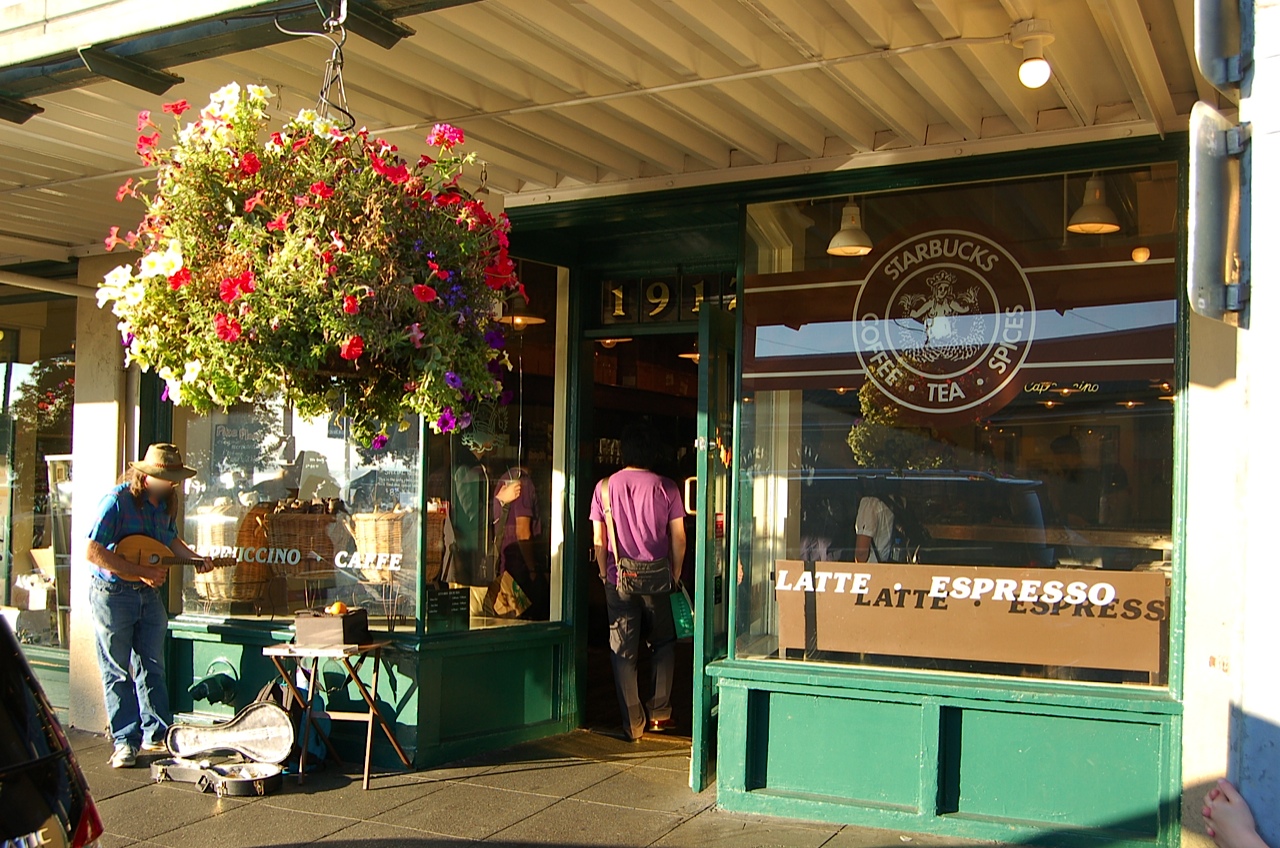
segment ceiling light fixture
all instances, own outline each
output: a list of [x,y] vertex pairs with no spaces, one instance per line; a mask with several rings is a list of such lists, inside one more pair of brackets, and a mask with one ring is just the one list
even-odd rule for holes
[[545,319],[530,312],[528,306],[528,301],[523,297],[517,294],[509,301],[509,310],[504,310],[504,314],[496,320],[500,323],[508,325],[517,331],[521,331],[530,326],[547,323]]
[[873,249],[873,242],[861,225],[861,213],[858,204],[851,199],[849,203],[842,210],[839,229],[828,243],[827,254],[835,256],[850,256],[855,257],[867,255]]
[[1145,246],[1134,247],[1131,253],[1131,257],[1134,262],[1139,264],[1144,263],[1150,258],[1151,254],[1150,248]]
[[1087,180],[1082,205],[1072,216],[1067,227],[1068,231],[1079,234],[1105,234],[1114,233],[1120,230],[1119,222],[1115,213],[1108,205],[1106,201],[1104,178],[1096,172]]
[[1023,59],[1018,70],[1019,81],[1028,89],[1038,89],[1045,85],[1051,77],[1051,68],[1044,56],[1044,47],[1053,42],[1054,38],[1051,25],[1046,20],[1031,19],[1018,22],[1011,29],[1009,37],[1010,44],[1023,50]]

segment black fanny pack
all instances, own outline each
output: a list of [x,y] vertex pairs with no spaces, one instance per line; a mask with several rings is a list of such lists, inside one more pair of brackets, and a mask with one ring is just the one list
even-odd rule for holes
[[609,491],[609,479],[605,478],[601,485],[602,502],[610,544],[616,560],[617,574],[617,589],[619,593],[645,595],[658,595],[670,593],[675,589],[669,559],[665,557],[650,561],[638,560],[622,556],[618,547]]

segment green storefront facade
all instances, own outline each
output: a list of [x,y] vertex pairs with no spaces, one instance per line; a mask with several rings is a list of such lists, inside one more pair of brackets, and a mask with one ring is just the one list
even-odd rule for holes
[[[588,515],[600,429],[599,342],[682,344],[699,333],[692,506],[697,552],[694,592],[698,624],[692,651],[691,724],[694,789],[715,781],[717,804],[729,810],[1038,844],[1178,845],[1182,772],[1182,598],[1185,408],[1176,399],[1185,387],[1188,342],[1181,284],[1185,206],[1185,136],[1075,146],[513,209],[513,255],[556,268],[560,402],[552,452],[564,458],[560,496],[559,567],[552,569],[553,620],[439,633],[426,591],[413,594],[413,612],[393,632],[378,696],[418,768],[587,725],[591,571],[583,561],[591,539]],[[1177,304],[1157,323],[1159,356],[1134,356],[1152,370],[1147,400],[1099,400],[1094,410],[1165,402],[1151,451],[1166,470],[1152,489],[1169,501],[1146,512],[1168,522],[1152,550],[1162,551],[1168,606],[1158,631],[1158,666],[1146,677],[1113,671],[1070,671],[1070,664],[958,655],[956,664],[885,658],[889,652],[815,649],[812,607],[807,613],[810,644],[796,651],[773,643],[775,625],[752,625],[778,613],[760,609],[777,592],[778,561],[764,561],[760,530],[779,507],[752,490],[763,476],[749,458],[766,452],[759,419],[768,392],[832,390],[833,398],[859,395],[819,369],[772,369],[750,338],[766,320],[751,318],[749,278],[761,278],[757,208],[857,195],[871,209],[877,199],[981,186],[999,195],[1008,185],[1070,184],[1070,210],[1091,173],[1147,173],[1154,165],[1171,182],[1172,216],[1151,234],[1165,299]],[[261,647],[291,638],[287,620],[206,612],[176,614],[171,625],[169,674],[178,713],[229,716],[233,706],[195,702],[186,687],[208,674],[231,669],[240,705],[273,675]],[[685,275],[723,280],[717,305],[667,322],[605,323],[615,283],[638,280],[641,303],[648,280],[677,280]],[[998,233],[1000,216],[976,206],[916,211],[923,222],[898,219],[896,224]],[[786,300],[801,304],[826,299],[842,278],[840,259],[812,278],[792,277]],[[1085,370],[1050,382],[1026,372],[1022,384],[1102,383],[1083,360],[1104,355],[1088,351],[1059,358]],[[860,269],[875,261],[902,227],[867,217],[877,247]],[[435,496],[426,450],[416,468],[422,505]],[[350,687],[324,692],[335,710],[360,698]],[[1099,553],[1103,571],[1134,566],[1113,550]],[[337,729],[334,737],[343,752],[355,752],[362,741]],[[395,763],[389,745],[375,742],[374,762]],[[171,434],[169,418],[158,405],[156,436]],[[1006,565],[970,551],[966,565]],[[1035,400],[1028,409],[1053,412],[1055,401]],[[425,521],[414,544],[430,546]],[[428,585],[423,556],[415,586]],[[1106,250],[1105,239],[1090,236],[1090,249]],[[781,437],[789,450],[809,437]],[[787,380],[819,380],[792,391]],[[1110,258],[1101,267],[1142,264]],[[986,415],[999,422],[1001,400]],[[1111,383],[1135,383],[1127,371]],[[851,315],[843,300],[831,312]],[[778,559],[812,560],[794,552]]]

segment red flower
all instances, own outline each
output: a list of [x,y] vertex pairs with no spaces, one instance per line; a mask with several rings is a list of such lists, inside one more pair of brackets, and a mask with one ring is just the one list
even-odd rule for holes
[[351,337],[340,345],[340,353],[342,358],[352,361],[356,360],[363,354],[363,340],[359,335]]
[[396,165],[389,165],[372,152],[370,156],[372,169],[394,184],[401,184],[411,179],[407,166],[402,162]]
[[433,287],[423,284],[413,285],[412,291],[415,298],[424,303],[430,303],[437,299],[437,291]]
[[462,198],[460,194],[453,192],[442,193],[437,195],[434,202],[437,206],[444,207],[450,206],[461,202]]
[[140,134],[137,143],[137,152],[144,157],[149,155],[152,150],[159,142],[160,134],[158,131],[150,135]]
[[280,147],[283,147],[285,143],[283,136],[280,132],[276,131],[271,133],[270,137],[273,144]]
[[122,239],[118,236],[119,228],[117,225],[110,228],[108,236],[104,239],[104,243],[108,251],[112,250],[118,245],[127,243],[126,239]]
[[359,299],[352,295],[346,295],[343,300],[343,311],[348,314],[356,315],[359,311]]
[[429,267],[441,281],[446,282],[451,278],[451,271],[445,269],[441,269],[437,263],[429,260],[427,264]]
[[237,319],[231,318],[224,314],[220,313],[216,315],[214,320],[216,333],[219,339],[225,342],[234,342],[240,339],[242,328]]
[[309,189],[310,193],[322,199],[327,199],[332,197],[334,193],[334,189],[326,184],[324,181],[319,181],[312,184]]
[[250,177],[257,173],[261,170],[261,163],[256,153],[251,151],[244,154],[241,158],[239,168],[240,174],[244,177]]
[[191,273],[188,267],[183,267],[174,274],[167,278],[172,290],[176,291],[191,280]]
[[266,225],[267,230],[273,230],[283,232],[286,228],[290,213],[286,211],[282,213]]
[[513,283],[514,279],[515,264],[507,254],[505,250],[501,250],[498,255],[485,270],[486,283],[491,289],[500,290],[507,287]]
[[305,147],[311,139],[311,136],[305,136],[294,141],[292,145],[292,150],[296,152]]
[[259,205],[263,202],[262,197],[265,190],[259,190],[245,200],[244,207],[244,211],[246,214],[250,213]]
[[418,168],[424,168],[435,163],[437,161],[428,155],[424,154],[420,156],[418,163]]
[[223,279],[220,285],[220,298],[226,303],[230,304],[241,295],[255,291],[254,276],[252,270],[246,270],[236,277]]
[[163,105],[163,112],[179,117],[190,108],[188,101],[184,99]]

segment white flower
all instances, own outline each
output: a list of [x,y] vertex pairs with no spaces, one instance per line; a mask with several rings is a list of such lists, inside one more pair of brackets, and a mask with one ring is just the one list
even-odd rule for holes
[[248,97],[250,101],[260,104],[265,104],[274,94],[267,86],[255,85],[251,84],[247,86]]
[[125,264],[116,267],[104,277],[104,281],[107,286],[120,289],[130,284],[133,280],[132,266]]
[[182,381],[186,383],[192,382],[197,379],[202,369],[202,363],[198,360],[194,360],[186,364]]
[[233,109],[239,102],[241,90],[238,83],[232,82],[219,89],[211,95],[211,104],[217,103]]
[[296,121],[300,123],[313,125],[320,118],[314,109],[303,109],[299,111]]
[[329,136],[337,127],[336,123],[327,117],[318,117],[311,123],[316,134],[322,136]]
[[165,265],[163,253],[155,252],[150,252],[143,257],[140,266],[140,275],[144,278],[149,278],[157,276],[167,276],[163,270]]

